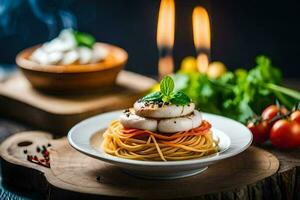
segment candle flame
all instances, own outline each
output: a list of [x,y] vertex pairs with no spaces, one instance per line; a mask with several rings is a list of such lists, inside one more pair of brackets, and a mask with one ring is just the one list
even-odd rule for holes
[[197,62],[198,70],[203,73],[206,73],[207,69],[208,69],[210,49],[211,45],[211,41],[210,22],[209,17],[207,12],[205,8],[199,6],[194,9],[192,18],[193,24],[193,34],[194,44],[197,51],[198,56],[197,57]]
[[160,56],[158,65],[159,77],[161,78],[166,75],[173,73],[174,66],[172,54],[173,44],[174,46],[175,18],[175,5],[174,0],[162,0],[160,6],[158,19],[157,36],[157,45],[160,53],[159,57]]
[[175,5],[174,0],[162,0],[160,5],[158,21],[157,34],[157,44],[159,48],[164,47],[172,48],[174,43],[175,20]]

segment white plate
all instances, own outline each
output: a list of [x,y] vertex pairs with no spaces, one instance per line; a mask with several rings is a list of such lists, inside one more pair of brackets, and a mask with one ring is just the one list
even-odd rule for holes
[[190,176],[202,172],[210,165],[218,161],[237,155],[249,147],[252,141],[252,135],[248,128],[236,121],[220,116],[206,113],[202,113],[205,120],[209,121],[212,125],[212,130],[214,137],[218,137],[220,140],[220,146],[221,150],[219,153],[200,158],[180,161],[170,161],[166,162],[160,161],[145,161],[125,159],[110,155],[105,153],[100,147],[96,148],[91,145],[91,137],[101,130],[105,130],[113,119],[117,119],[120,115],[122,111],[115,111],[102,114],[87,119],[74,126],[68,133],[68,140],[72,147],[81,152],[87,155],[106,162],[116,165],[126,172],[133,175],[146,178],[165,179],[178,178]]

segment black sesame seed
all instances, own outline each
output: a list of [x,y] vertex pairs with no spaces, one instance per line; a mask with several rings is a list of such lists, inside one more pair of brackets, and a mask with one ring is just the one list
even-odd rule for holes
[[25,155],[26,154],[27,154],[28,151],[26,149],[23,151]]
[[101,177],[99,176],[97,176],[96,179],[99,183],[101,179]]
[[51,144],[49,142],[47,146],[50,147],[51,147]]
[[163,105],[163,102],[159,102],[158,105],[160,107],[164,106]]
[[36,150],[39,154],[40,151],[40,148],[38,147],[37,146]]

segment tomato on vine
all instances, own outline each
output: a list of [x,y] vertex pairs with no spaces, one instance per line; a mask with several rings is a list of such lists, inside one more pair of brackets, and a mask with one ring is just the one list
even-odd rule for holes
[[288,111],[285,107],[278,105],[271,105],[264,109],[264,110],[261,115],[264,120],[271,120],[275,117],[280,115],[284,115],[288,113]]
[[289,149],[299,147],[300,145],[300,123],[291,119],[290,120],[286,119],[282,119],[275,122],[271,129],[270,134],[270,140],[273,145],[279,148]]
[[259,144],[264,142],[268,140],[269,138],[270,127],[267,121],[265,120],[257,120],[253,121],[250,121],[247,126],[249,128],[253,135],[253,141],[255,144]]

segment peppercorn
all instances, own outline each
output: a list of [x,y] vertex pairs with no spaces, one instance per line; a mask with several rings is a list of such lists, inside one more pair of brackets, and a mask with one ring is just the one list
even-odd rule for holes
[[97,176],[96,179],[99,183],[101,179],[101,177],[99,176]]

